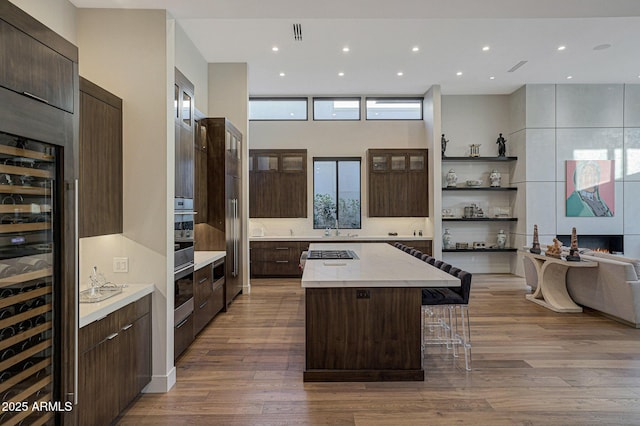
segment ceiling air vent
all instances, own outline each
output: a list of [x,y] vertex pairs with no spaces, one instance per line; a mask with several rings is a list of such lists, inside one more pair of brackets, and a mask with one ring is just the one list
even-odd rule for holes
[[520,61],[507,71],[510,72],[514,72],[527,63],[529,61]]
[[298,41],[302,41],[302,31],[301,24],[293,24],[293,30],[294,40]]

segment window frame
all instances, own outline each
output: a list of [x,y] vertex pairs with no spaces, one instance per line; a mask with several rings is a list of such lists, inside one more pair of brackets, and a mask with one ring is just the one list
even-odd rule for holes
[[[308,97],[263,97],[256,96],[254,97],[249,97],[248,113],[249,117],[248,121],[309,121],[309,104]],[[252,101],[304,101],[305,105],[305,118],[250,118],[251,104]]]
[[[371,97],[365,97],[364,108],[365,112],[364,116],[366,121],[418,121],[424,119],[424,110],[423,105],[424,101],[424,97],[416,96],[402,96],[398,97],[390,96],[375,96]],[[370,118],[368,113],[369,109],[367,103],[370,101],[377,101],[375,100],[402,101],[416,101],[420,106],[420,118]]]
[[336,195],[337,199],[336,216],[337,223],[339,224],[339,219],[340,217],[338,208],[339,206],[339,169],[338,165],[340,161],[358,161],[359,165],[359,170],[358,177],[360,198],[359,219],[359,228],[342,228],[338,227],[338,229],[362,229],[362,157],[313,157],[312,161],[314,173],[313,174],[313,194],[312,201],[313,229],[325,229],[325,227],[317,227],[315,221],[315,203],[316,191],[315,182],[316,184],[315,169],[316,161],[331,162],[336,162]]
[[[356,96],[334,97],[325,97],[322,96],[318,97],[312,97],[312,117],[313,121],[362,121],[362,97]],[[339,119],[333,118],[316,118],[316,106],[315,104],[316,100],[321,101],[335,100],[346,101],[358,101],[358,118]]]

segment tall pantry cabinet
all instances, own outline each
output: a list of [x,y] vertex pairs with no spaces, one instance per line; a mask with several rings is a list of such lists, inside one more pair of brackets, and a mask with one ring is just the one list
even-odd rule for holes
[[[226,250],[225,269],[225,278],[226,284],[225,299],[226,307],[242,290],[242,198],[241,194],[242,150],[243,137],[239,130],[226,118],[203,118],[198,121],[199,133],[206,138],[206,203],[206,223],[201,223],[196,226],[196,250]],[[197,181],[198,186],[204,183]]]

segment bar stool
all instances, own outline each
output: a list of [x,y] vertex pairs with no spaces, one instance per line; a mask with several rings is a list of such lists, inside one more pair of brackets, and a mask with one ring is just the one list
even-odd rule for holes
[[415,257],[420,259],[423,253],[419,250],[414,248],[410,250],[409,253],[410,254]]
[[434,337],[427,336],[427,332],[434,332],[429,327],[428,317],[423,317],[423,346],[432,344],[445,345],[452,350],[454,358],[458,356],[457,346],[461,347],[464,353],[466,370],[471,371],[471,339],[468,306],[472,277],[471,273],[455,268],[450,268],[450,273],[460,279],[461,287],[445,288],[427,288],[422,290],[422,304],[428,308],[434,306],[445,308],[438,319],[442,332],[436,332]]

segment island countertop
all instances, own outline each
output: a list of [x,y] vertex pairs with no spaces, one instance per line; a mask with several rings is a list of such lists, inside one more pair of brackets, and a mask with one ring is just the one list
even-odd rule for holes
[[306,260],[302,280],[302,288],[358,287],[456,287],[460,286],[459,279],[437,268],[386,243],[312,243],[308,250],[352,250],[360,259],[339,260]]

